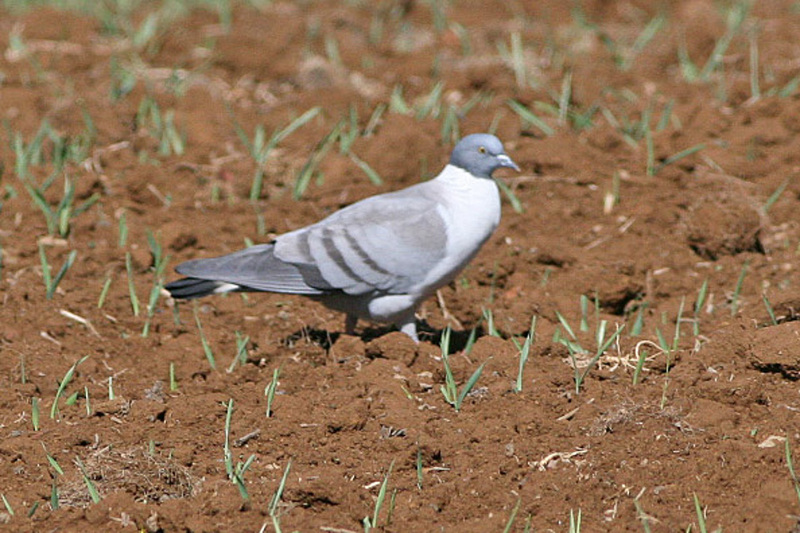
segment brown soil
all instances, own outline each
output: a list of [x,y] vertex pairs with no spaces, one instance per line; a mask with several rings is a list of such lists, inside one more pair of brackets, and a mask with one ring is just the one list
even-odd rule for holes
[[[192,9],[160,23],[150,39],[136,39],[153,8],[135,10],[117,29],[91,14],[47,9],[0,11],[0,140],[0,298],[0,430],[1,528],[12,531],[242,531],[274,530],[269,502],[292,461],[277,514],[284,531],[362,531],[391,464],[387,495],[377,526],[386,532],[502,531],[518,504],[513,530],[567,531],[570,513],[581,511],[583,531],[698,531],[697,500],[708,530],[793,532],[800,528],[800,505],[786,461],[786,441],[799,462],[800,272],[796,265],[800,240],[800,96],[793,89],[800,53],[800,11],[792,0],[756,2],[707,79],[689,82],[678,60],[684,50],[701,70],[730,25],[737,2],[582,1],[584,26],[570,1],[538,2],[278,2],[259,8],[236,5],[229,28],[215,9]],[[419,345],[385,327],[360,323],[359,337],[343,336],[343,317],[300,298],[266,294],[206,298],[196,308],[218,369],[207,362],[190,304],[179,305],[177,324],[170,301],[158,299],[147,336],[142,336],[154,274],[148,231],[170,259],[163,278],[183,259],[223,254],[314,221],[360,198],[408,185],[439,172],[453,144],[441,131],[450,107],[460,109],[479,93],[483,98],[459,117],[461,135],[494,128],[524,172],[501,174],[523,208],[519,213],[506,201],[501,228],[458,280],[440,292],[447,311],[433,298],[420,311],[424,341]],[[97,194],[97,202],[71,219],[68,235],[53,237],[25,185],[41,186],[55,170],[56,145],[45,137],[41,161],[30,161],[29,176],[19,177],[15,137],[29,145],[44,120],[74,144],[86,130],[85,113],[97,131],[84,137],[89,153],[70,158],[43,195],[53,210],[64,193],[65,175],[75,186],[75,206]],[[256,165],[233,128],[235,119],[249,136],[262,123],[267,135],[316,105],[321,114],[279,143],[266,163],[263,193],[255,205],[247,199]],[[292,199],[295,177],[339,120],[349,133],[351,109],[359,131],[351,150],[385,180],[378,187],[337,144],[325,154],[300,201]],[[598,323],[625,328],[577,390],[560,314],[572,326],[580,344],[593,350]],[[455,327],[451,364],[459,387],[485,362],[483,373],[459,413],[445,402],[439,336],[446,325]],[[135,119],[148,94],[186,139],[183,154],[161,152],[154,123]],[[244,477],[249,501],[228,478],[223,459],[228,400],[233,401],[230,435],[233,464],[255,457]],[[51,300],[46,299],[39,246],[56,273],[73,249],[78,255]],[[521,392],[514,393],[521,344],[534,315],[539,318]],[[553,132],[522,121],[507,104],[511,98],[532,109]],[[636,56],[632,44],[659,12],[666,22]],[[370,125],[373,111],[389,103],[396,86],[412,111],[389,108]],[[519,69],[498,50],[511,48],[514,33],[525,46]],[[85,356],[60,397],[56,418],[49,417],[59,385],[72,365]],[[272,416],[267,418],[264,389],[280,368]],[[126,252],[142,310],[134,317],[129,295]],[[237,351],[237,334],[248,337],[244,362],[228,371]],[[681,309],[678,347],[669,355],[659,348],[659,335],[671,344]],[[571,88],[567,117],[557,116],[565,78]],[[460,352],[472,327],[480,336],[468,356]],[[756,44],[760,99],[750,83]],[[426,99],[439,83],[442,97],[426,114]],[[100,496],[92,503],[77,459]],[[491,336],[482,310],[491,311],[499,336]],[[587,297],[587,331],[580,330],[582,294]],[[638,354],[646,357],[638,383],[632,384]],[[101,309],[97,304],[106,279],[112,280]],[[589,355],[577,354],[578,371],[585,372]],[[649,112],[651,136],[637,126]],[[38,432],[32,423],[34,398],[40,413]],[[702,148],[676,160],[670,157],[702,143]],[[130,232],[120,245],[120,217]],[[50,507],[54,485],[61,505]],[[695,304],[707,279],[703,306]]]

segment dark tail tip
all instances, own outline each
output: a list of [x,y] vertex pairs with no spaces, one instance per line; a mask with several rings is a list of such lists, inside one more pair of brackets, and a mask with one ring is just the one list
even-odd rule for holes
[[220,282],[195,278],[187,277],[168,283],[164,287],[170,294],[173,298],[180,299],[191,299],[198,298],[213,294],[215,290],[219,288]]

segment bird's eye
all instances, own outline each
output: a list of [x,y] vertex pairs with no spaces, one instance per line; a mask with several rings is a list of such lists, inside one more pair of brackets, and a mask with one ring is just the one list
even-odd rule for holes
[[485,154],[486,152],[486,148],[484,146],[480,146],[478,149],[478,150],[481,154]]

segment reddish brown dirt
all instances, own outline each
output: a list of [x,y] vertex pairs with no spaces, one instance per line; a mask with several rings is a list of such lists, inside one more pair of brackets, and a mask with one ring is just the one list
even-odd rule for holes
[[[361,531],[389,468],[388,494],[395,497],[390,523],[388,496],[378,523],[386,532],[502,531],[519,501],[514,531],[523,531],[527,517],[535,531],[567,531],[570,511],[582,511],[583,531],[698,531],[695,494],[709,530],[797,532],[800,508],[785,457],[786,438],[799,462],[800,274],[797,265],[800,237],[800,98],[787,86],[798,73],[800,14],[794,1],[757,2],[706,83],[685,81],[677,58],[684,48],[701,69],[726,30],[723,1],[664,2],[667,24],[623,70],[599,34],[578,26],[567,2],[452,2],[439,30],[428,2],[273,4],[259,9],[238,5],[227,29],[215,12],[199,9],[180,15],[140,49],[90,15],[44,9],[0,13],[0,118],[2,272],[0,279],[0,490],[15,513],[0,513],[7,531],[244,531],[273,530],[268,504],[291,460],[278,515],[284,531]],[[461,106],[481,90],[487,96],[460,119],[461,134],[488,130],[492,124],[523,172],[502,175],[523,206],[521,214],[505,201],[502,225],[474,262],[441,294],[453,321],[433,299],[420,310],[425,333],[419,347],[390,329],[361,323],[358,337],[342,335],[343,317],[299,298],[267,294],[208,298],[197,309],[219,369],[209,368],[190,305],[181,305],[177,325],[168,301],[158,300],[148,337],[141,336],[154,275],[146,234],[150,230],[169,256],[166,279],[180,260],[225,253],[307,224],[362,197],[405,186],[438,172],[453,145],[440,134],[446,111],[420,119],[387,109],[368,136],[357,137],[351,149],[385,179],[378,187],[337,146],[327,153],[301,201],[292,200],[293,180],[324,136],[354,108],[363,133],[376,106],[387,104],[396,85],[415,108],[441,82],[444,102]],[[80,135],[85,110],[96,127],[88,161],[69,161],[64,170],[76,186],[76,204],[97,193],[99,202],[73,219],[68,237],[49,239],[43,216],[15,172],[14,133],[29,143],[45,118],[61,135]],[[264,192],[254,207],[247,199],[255,166],[233,128],[234,116],[249,135],[261,123],[268,133],[315,105],[323,109],[317,118],[281,142],[267,163]],[[584,1],[585,17],[626,50],[656,13],[653,1]],[[568,349],[555,339],[559,312],[573,326],[582,345],[591,347],[598,320],[627,327],[576,392]],[[482,332],[469,357],[456,352],[450,358],[460,386],[482,362],[486,368],[459,413],[443,400],[439,333],[450,322],[458,350],[474,325]],[[134,120],[146,94],[168,111],[187,140],[184,154],[162,156],[152,136]],[[251,499],[246,503],[226,474],[222,455],[227,401],[234,401],[231,429],[234,463],[255,457],[244,478]],[[587,130],[561,122],[535,101],[557,104],[566,73],[571,74],[570,114],[598,107]],[[45,298],[39,243],[56,271],[73,249],[78,256],[51,301]],[[650,105],[655,175],[648,175],[647,140],[627,143],[620,129],[639,120]],[[512,67],[497,51],[516,32],[522,37],[527,84],[519,87]],[[536,336],[520,393],[513,393],[520,343],[537,315]],[[521,120],[506,104],[511,98],[529,106],[554,130],[552,136]],[[40,184],[53,170],[51,141],[45,141],[45,162],[31,165],[29,183]],[[49,417],[59,383],[71,365],[85,356],[59,402],[59,416]],[[125,264],[125,252],[131,253],[134,283],[143,311],[132,315]],[[659,332],[671,343],[682,304],[679,347],[669,360],[656,346]],[[136,73],[131,93],[111,99],[119,84],[116,64]],[[751,43],[757,42],[761,98],[751,98]],[[236,353],[236,332],[249,336],[246,363],[226,372]],[[281,368],[272,417],[266,418],[264,388]],[[93,505],[75,459],[80,459],[102,498]],[[649,351],[639,384],[632,384],[637,348]],[[54,206],[63,193],[62,172],[44,195]],[[589,297],[589,332],[579,332],[582,294]],[[488,335],[481,309],[491,310],[501,337]],[[668,157],[702,143],[702,150],[662,166]],[[620,202],[603,207],[617,175]],[[709,280],[704,306],[694,313],[703,280]],[[119,218],[124,214],[130,232],[119,246]],[[326,40],[338,43],[339,63],[326,53]],[[31,421],[34,397],[41,411],[38,432]],[[133,27],[144,25],[149,11],[134,11]],[[58,488],[60,508],[50,508],[52,485]],[[110,289],[101,309],[98,295],[110,276]],[[655,131],[667,105],[674,118]],[[769,319],[763,295],[775,310],[777,326]],[[47,451],[62,466],[63,476],[47,461]],[[463,52],[461,29],[469,35],[469,54]],[[422,461],[422,485],[417,485],[417,454]],[[768,210],[767,198],[786,187]],[[170,364],[178,390],[169,390]],[[631,335],[640,314],[644,327]]]

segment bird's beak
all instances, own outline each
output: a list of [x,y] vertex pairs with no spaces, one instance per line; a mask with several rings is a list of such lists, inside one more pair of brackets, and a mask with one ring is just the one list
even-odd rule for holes
[[500,166],[503,167],[511,168],[519,172],[520,170],[519,166],[506,154],[501,154],[497,156],[497,160],[500,162]]

